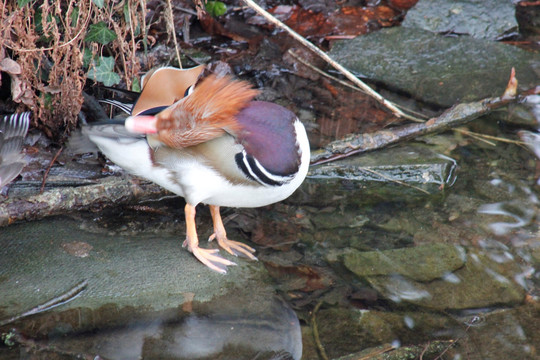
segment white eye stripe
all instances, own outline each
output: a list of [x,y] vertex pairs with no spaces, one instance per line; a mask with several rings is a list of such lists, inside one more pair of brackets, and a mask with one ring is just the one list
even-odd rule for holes
[[244,150],[236,155],[236,160],[239,167],[242,172],[249,178],[254,180],[263,185],[268,186],[280,186],[289,182],[294,178],[295,174],[284,176],[273,174],[269,172],[260,164],[258,160],[251,156],[247,154],[245,150]]
[[195,85],[190,85],[192,86],[189,86],[186,90],[184,94],[184,97],[186,97],[192,94],[194,90]]

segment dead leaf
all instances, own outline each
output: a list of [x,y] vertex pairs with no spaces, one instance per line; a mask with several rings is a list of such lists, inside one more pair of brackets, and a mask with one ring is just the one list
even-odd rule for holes
[[282,266],[272,262],[264,262],[270,276],[280,281],[279,282],[286,291],[292,291],[297,290],[305,292],[312,292],[316,290],[325,289],[331,286],[335,282],[323,268],[319,268],[301,264],[302,265],[290,266]]
[[0,71],[6,72],[7,73],[11,75],[17,75],[21,74],[22,70],[19,64],[15,61],[9,58],[5,58],[0,61]]
[[17,103],[22,103],[32,108],[34,104],[33,93],[26,83],[23,83],[19,76],[15,75],[11,75],[12,82],[11,85],[11,90],[12,100]]
[[414,6],[418,1],[419,0],[389,0],[389,4],[394,8],[401,10],[407,10]]

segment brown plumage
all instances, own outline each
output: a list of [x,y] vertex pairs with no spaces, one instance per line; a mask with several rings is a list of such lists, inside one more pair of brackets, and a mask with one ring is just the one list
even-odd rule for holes
[[210,75],[201,82],[195,89],[192,94],[180,100],[173,105],[157,115],[156,127],[158,131],[156,139],[173,148],[182,148],[196,145],[217,137],[226,132],[237,133],[240,129],[240,123],[234,118],[258,93],[248,82],[235,80],[227,76],[221,77]]
[[194,68],[182,70],[168,67],[156,69],[148,73],[142,81],[143,85],[143,90],[133,107],[132,111],[132,115],[137,115],[149,109],[161,106],[169,106],[184,96],[186,89],[196,83],[198,79],[204,73],[205,67],[202,65]]

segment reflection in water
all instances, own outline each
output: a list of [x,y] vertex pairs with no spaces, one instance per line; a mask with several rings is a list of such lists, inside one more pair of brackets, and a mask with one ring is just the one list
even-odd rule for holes
[[489,226],[493,233],[498,236],[507,234],[514,229],[520,228],[529,224],[534,217],[536,212],[534,208],[528,207],[520,200],[513,201],[503,202],[483,205],[478,209],[479,213],[494,215],[498,215],[507,216],[512,218],[516,221],[508,222],[503,221],[490,223]]
[[389,278],[387,283],[385,284],[388,295],[387,295],[391,300],[395,302],[408,301],[413,301],[431,298],[432,295],[427,291],[418,287],[415,283],[407,279],[402,276],[394,275]]
[[[23,345],[33,344],[39,350],[32,359],[49,359],[52,353],[86,358],[123,360],[144,359],[246,359],[300,360],[302,353],[302,342],[299,321],[294,312],[281,300],[275,299],[270,301],[268,307],[256,313],[249,311],[233,314],[228,313],[227,306],[221,308],[218,303],[204,309],[212,308],[212,312],[201,315],[189,313],[176,318],[168,316],[152,320],[132,320],[124,325],[118,324],[112,327],[102,326],[96,330],[81,332],[66,331],[56,336],[54,331],[50,333],[48,341],[18,340]],[[43,317],[41,321],[48,322]]]

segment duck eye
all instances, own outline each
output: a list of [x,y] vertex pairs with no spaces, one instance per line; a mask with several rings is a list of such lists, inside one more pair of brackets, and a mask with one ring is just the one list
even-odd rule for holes
[[185,91],[184,96],[185,97],[186,97],[191,94],[194,90],[194,85],[189,86]]

